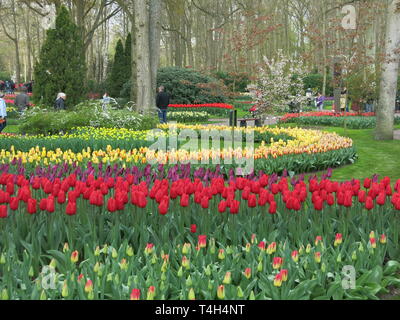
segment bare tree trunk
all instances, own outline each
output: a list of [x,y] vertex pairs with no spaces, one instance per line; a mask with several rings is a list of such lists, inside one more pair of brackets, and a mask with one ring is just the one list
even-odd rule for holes
[[151,93],[152,82],[150,58],[149,27],[149,18],[147,2],[146,0],[136,0],[135,4],[136,40],[137,44],[136,52],[137,56],[137,108],[148,114],[152,106],[151,101],[152,94]]
[[[137,43],[136,32],[137,34],[135,19],[135,15],[133,21],[131,21],[132,44],[132,61],[131,65],[132,69],[132,79],[131,84],[132,82],[131,91],[131,101],[136,101],[137,97]],[[136,107],[137,109],[141,106],[137,105]]]
[[382,64],[382,70],[380,88],[380,92],[379,105],[377,109],[377,125],[375,133],[375,140],[393,140],[395,102],[396,96],[399,70],[400,54],[400,0],[392,0],[388,8],[387,15],[386,43],[385,48],[385,60]]
[[[327,79],[327,59],[326,32],[326,15],[325,11],[324,6],[322,6],[322,11],[323,15],[322,22],[323,30],[322,34],[323,54],[323,64],[322,62],[323,68],[323,82],[322,95],[324,96],[326,95]],[[324,1],[322,3],[323,5],[325,4]]]
[[150,61],[151,77],[151,86],[150,91],[151,97],[149,102],[152,102],[153,106],[155,106],[155,99],[157,83],[157,73],[159,65],[160,59],[160,52],[161,30],[161,0],[150,0],[149,13],[149,28],[150,26],[149,35]]

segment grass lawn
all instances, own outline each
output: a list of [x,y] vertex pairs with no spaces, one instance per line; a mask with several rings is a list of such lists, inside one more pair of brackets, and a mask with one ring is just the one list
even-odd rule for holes
[[18,133],[18,126],[16,125],[7,125],[5,129],[1,132],[4,133]]
[[400,141],[378,141],[374,140],[374,130],[352,130],[341,128],[324,128],[324,130],[337,133],[343,136],[347,136],[353,139],[355,147],[356,147],[359,157],[355,164],[334,170],[333,177],[334,180],[344,180],[354,178],[361,179],[377,174],[383,177],[387,176],[393,179],[400,179]]
[[[335,127],[321,127],[318,129],[329,132],[335,132],[340,135],[350,137],[353,141],[357,151],[359,158],[354,164],[339,168],[333,170],[333,180],[342,181],[352,179],[352,178],[361,179],[377,174],[382,177],[387,176],[396,180],[400,178],[400,141],[378,141],[374,140],[374,130],[372,129],[363,130],[347,129]],[[400,130],[400,125],[395,128]],[[296,125],[286,125],[293,127]],[[308,126],[301,126],[306,128]]]

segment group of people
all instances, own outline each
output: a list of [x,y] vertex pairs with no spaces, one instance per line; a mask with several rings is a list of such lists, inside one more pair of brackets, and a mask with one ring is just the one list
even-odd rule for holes
[[[349,110],[348,91],[346,87],[342,89],[340,97],[340,108],[341,112],[348,112]],[[374,108],[374,99],[371,97],[366,97],[360,100],[363,107],[362,111],[367,112],[373,112]],[[315,99],[315,106],[318,112],[319,111],[323,111],[324,109],[324,102],[327,100],[325,96],[323,96],[319,91]],[[307,91],[308,97],[310,97],[311,99],[311,94],[308,93],[312,91]]]
[[[156,97],[156,104],[160,121],[161,124],[167,123],[167,113],[168,107],[170,103],[170,96],[165,90],[165,86],[158,87],[158,93]],[[22,114],[26,110],[29,105],[29,96],[27,95],[28,89],[25,87],[21,87],[18,94],[15,99],[15,105],[19,113]],[[4,98],[5,94],[0,89],[0,133],[3,131],[7,124],[7,114],[6,103]],[[65,93],[61,92],[57,95],[54,106],[55,110],[66,110],[67,108],[66,102],[67,96]],[[109,104],[111,99],[106,92],[103,97],[103,104]]]
[[[169,107],[171,97],[170,94],[165,91],[165,87],[161,85],[158,89],[158,92],[156,98],[156,105],[160,122],[162,124],[168,123],[167,122],[167,117],[168,105]],[[102,100],[103,104],[103,108],[107,106],[111,101],[113,99],[107,94],[109,93],[105,93]],[[63,105],[64,101],[59,100],[61,98],[58,98],[57,102],[58,100]],[[58,109],[60,108],[55,108]]]
[[[17,109],[17,110],[21,115],[28,107],[30,102],[26,87],[22,87],[18,89],[19,93],[15,98],[14,104]],[[5,99],[5,93],[2,91],[0,91],[0,133],[3,131],[7,124],[7,109]]]
[[27,93],[32,93],[33,89],[34,81],[32,80],[28,82],[21,84],[17,84],[11,79],[9,80],[0,80],[0,92],[4,92],[7,94],[13,94],[20,89],[25,88]]
[[13,80],[0,80],[0,90],[1,92],[5,92],[7,94],[14,94],[16,87],[16,85]]

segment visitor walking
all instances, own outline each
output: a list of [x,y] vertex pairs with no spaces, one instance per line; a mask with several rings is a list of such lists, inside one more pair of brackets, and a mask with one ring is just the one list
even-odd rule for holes
[[11,94],[12,92],[11,86],[11,82],[10,80],[6,80],[5,85],[5,90],[6,94]]
[[62,93],[59,93],[55,102],[55,110],[59,111],[62,110],[66,110],[67,108],[65,101],[67,97],[66,94],[61,92]]
[[20,94],[17,95],[15,99],[15,105],[17,108],[19,113],[22,115],[25,111],[29,105],[29,96],[26,94],[27,90],[24,86],[20,90]]
[[170,96],[169,94],[165,92],[165,88],[164,86],[160,86],[158,90],[159,90],[156,100],[156,105],[158,109],[158,113],[161,125],[167,123],[167,110],[170,103]]
[[308,107],[312,107],[313,97],[313,93],[311,89],[312,88],[308,88],[306,92],[307,103]]
[[0,133],[3,131],[7,124],[6,119],[7,118],[6,103],[4,99],[4,95],[5,96],[3,92],[0,92]]
[[325,103],[325,98],[319,91],[316,98],[316,103],[317,111],[323,111],[324,101]]
[[348,110],[347,105],[347,98],[348,94],[346,86],[341,92],[340,104],[341,112],[349,111]]
[[108,93],[107,92],[103,95],[102,104],[103,110],[106,110],[109,105],[111,101],[111,99]]

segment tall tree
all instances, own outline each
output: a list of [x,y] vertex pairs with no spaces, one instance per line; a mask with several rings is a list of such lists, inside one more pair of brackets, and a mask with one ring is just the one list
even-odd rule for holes
[[[19,24],[17,21],[17,10],[15,0],[11,0],[8,4],[7,10],[5,12],[6,14],[0,17],[0,22],[2,26],[4,32],[7,37],[13,42],[15,50],[15,63],[16,83],[20,83],[21,72],[20,51]],[[9,30],[9,25],[11,27]],[[1,6],[1,1],[0,4]]]
[[148,114],[155,105],[156,80],[159,61],[161,29],[160,21],[161,7],[161,0],[137,0],[135,3],[136,40],[136,54],[137,76],[137,108]]
[[124,74],[124,81],[125,83],[132,79],[132,37],[131,33],[128,33],[125,43],[124,60],[125,67]]
[[117,43],[112,67],[110,75],[108,79],[108,90],[110,95],[115,97],[119,96],[123,86],[126,81],[126,62],[124,49],[123,44],[121,38]]
[[39,101],[52,106],[58,92],[65,92],[68,97],[69,105],[75,105],[84,99],[85,88],[84,83],[86,71],[85,62],[84,47],[79,28],[74,24],[68,11],[63,5],[58,12],[55,25],[55,29],[48,29],[46,39],[41,49],[39,61],[35,66],[34,77],[35,81],[34,92],[35,100]]
[[377,109],[377,125],[375,135],[375,140],[393,140],[394,136],[394,113],[399,71],[400,55],[400,0],[392,0],[387,11],[387,25],[386,34],[385,59],[382,64],[382,68],[380,88],[380,94],[379,105]]

